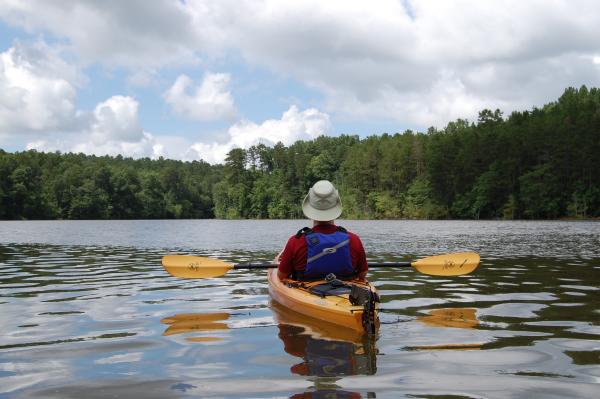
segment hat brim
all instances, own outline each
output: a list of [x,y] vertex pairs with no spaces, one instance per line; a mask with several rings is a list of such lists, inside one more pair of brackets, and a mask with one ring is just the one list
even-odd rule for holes
[[325,210],[321,210],[313,208],[310,204],[308,195],[304,198],[302,206],[302,210],[305,216],[309,219],[317,221],[329,221],[337,219],[341,215],[342,211],[342,207],[341,200],[338,198],[336,205],[332,208]]

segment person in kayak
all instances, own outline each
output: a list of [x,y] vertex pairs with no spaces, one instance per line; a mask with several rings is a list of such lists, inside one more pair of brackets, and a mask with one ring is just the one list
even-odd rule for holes
[[364,281],[368,270],[366,255],[360,237],[342,227],[336,226],[334,222],[342,213],[342,206],[339,194],[331,182],[322,179],[312,186],[303,201],[302,210],[305,216],[313,221],[312,229],[305,227],[289,238],[285,247],[275,259],[278,264],[278,277],[282,280],[290,277],[299,280],[316,280],[325,278],[331,272],[341,279],[358,279]]

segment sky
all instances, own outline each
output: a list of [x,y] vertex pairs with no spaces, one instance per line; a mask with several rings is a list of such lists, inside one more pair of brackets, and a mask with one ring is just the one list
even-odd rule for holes
[[567,87],[600,87],[600,2],[572,0],[395,0],[298,0],[105,0],[3,0],[0,4],[0,148],[10,152],[27,150],[73,152],[204,161],[221,164],[231,149],[308,140],[323,135],[357,134],[361,137],[412,130],[424,132],[432,126],[440,129],[458,118],[475,121],[482,108],[503,110],[505,116],[516,110],[528,110],[556,100]]

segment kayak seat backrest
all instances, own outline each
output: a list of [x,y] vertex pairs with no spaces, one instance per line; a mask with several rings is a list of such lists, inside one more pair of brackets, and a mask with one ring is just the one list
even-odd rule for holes
[[334,287],[328,283],[324,283],[311,287],[309,290],[310,293],[324,297],[333,295],[337,296],[351,293],[351,286]]

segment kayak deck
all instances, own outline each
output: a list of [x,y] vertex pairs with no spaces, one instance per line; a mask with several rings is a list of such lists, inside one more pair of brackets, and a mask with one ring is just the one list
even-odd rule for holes
[[[364,306],[354,305],[350,302],[349,294],[333,295],[322,296],[309,292],[310,288],[326,282],[324,280],[313,282],[299,282],[292,280],[281,281],[277,275],[277,268],[269,270],[268,276],[269,284],[269,292],[272,298],[282,305],[298,313],[317,319],[324,320],[331,323],[358,331],[366,331],[363,322]],[[350,281],[346,284],[353,285],[358,285],[375,292],[375,288],[369,283],[354,281]],[[378,313],[378,304],[374,303],[373,318],[376,330],[379,326]]]

